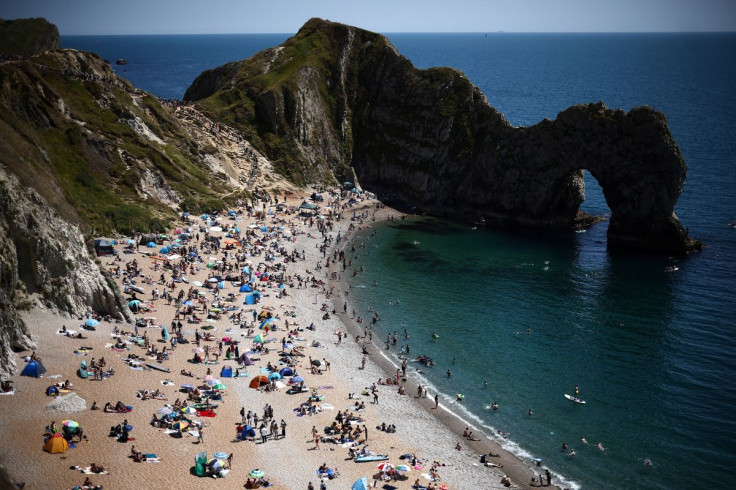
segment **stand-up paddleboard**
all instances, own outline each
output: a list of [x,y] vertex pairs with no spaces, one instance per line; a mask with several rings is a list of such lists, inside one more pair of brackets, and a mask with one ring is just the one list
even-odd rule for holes
[[356,463],[363,462],[369,462],[384,461],[389,459],[388,455],[382,454],[377,454],[375,455],[363,455],[357,456],[353,459]]
[[568,394],[564,394],[565,398],[567,398],[567,399],[575,402],[580,404],[584,404],[586,403],[585,401]]
[[170,372],[170,369],[155,364],[149,363],[147,363],[146,366],[152,369],[158,370],[164,372]]

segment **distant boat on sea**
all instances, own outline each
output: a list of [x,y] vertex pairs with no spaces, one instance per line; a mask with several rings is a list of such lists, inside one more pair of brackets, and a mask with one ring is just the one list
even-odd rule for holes
[[126,65],[128,64],[128,60],[123,58],[119,58],[121,59],[117,59],[116,62],[117,65]]

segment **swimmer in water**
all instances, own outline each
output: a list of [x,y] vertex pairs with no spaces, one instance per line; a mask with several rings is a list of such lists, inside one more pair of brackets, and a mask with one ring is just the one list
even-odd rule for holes
[[483,388],[487,388],[488,384],[488,382],[484,380],[483,386],[485,387]]
[[605,451],[605,449],[602,444],[602,443],[598,442],[596,446],[599,450],[604,451]]
[[582,437],[581,440],[584,444],[589,444],[585,437]]
[[574,449],[569,451],[571,452],[567,455],[570,456],[575,456],[576,454],[575,450]]
[[647,458],[644,461],[644,465],[648,467],[653,467],[653,464],[651,460]]

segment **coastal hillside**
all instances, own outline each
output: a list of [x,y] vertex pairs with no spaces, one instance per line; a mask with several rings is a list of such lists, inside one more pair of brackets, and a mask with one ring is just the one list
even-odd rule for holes
[[60,48],[60,39],[58,28],[53,24],[42,18],[30,19],[0,20],[0,55],[11,56],[28,56],[38,54],[48,50]]
[[663,114],[645,106],[628,112],[606,108],[602,103],[574,106],[561,113],[555,121],[544,120],[535,126],[516,128],[488,104],[486,97],[459,71],[449,68],[417,69],[381,35],[353,27],[312,18],[287,42],[242,61],[230,63],[199,75],[184,96],[214,118],[240,129],[256,148],[272,160],[277,170],[297,184],[358,181],[363,187],[427,213],[492,224],[555,228],[572,228],[588,221],[578,209],[584,198],[583,170],[588,170],[599,181],[611,211],[608,239],[609,247],[633,248],[668,253],[685,253],[699,248],[673,212],[686,178],[686,167]]
[[[42,305],[75,317],[90,313],[130,317],[123,299],[92,257],[92,239],[99,236],[117,236],[134,232],[164,232],[181,212],[211,211],[246,196],[249,175],[239,160],[237,135],[227,134],[194,111],[179,113],[115,75],[108,64],[95,54],[69,50],[50,50],[30,56],[7,56],[0,64],[0,280],[0,374],[14,371],[12,349],[33,349],[33,341],[18,316],[18,310]],[[12,21],[13,25],[44,28],[46,21],[33,19],[28,21]],[[35,36],[28,36],[34,46],[38,44]]]

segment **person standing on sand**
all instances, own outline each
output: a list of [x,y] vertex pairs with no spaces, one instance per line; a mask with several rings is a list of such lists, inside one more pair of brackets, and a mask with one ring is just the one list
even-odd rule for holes
[[198,432],[198,436],[197,440],[198,444],[204,443],[203,442],[203,426],[199,428]]
[[439,401],[438,394],[436,394],[435,397],[435,409],[439,408],[438,407]]
[[374,391],[373,396],[374,400],[374,404],[378,404],[378,392],[376,391]]

